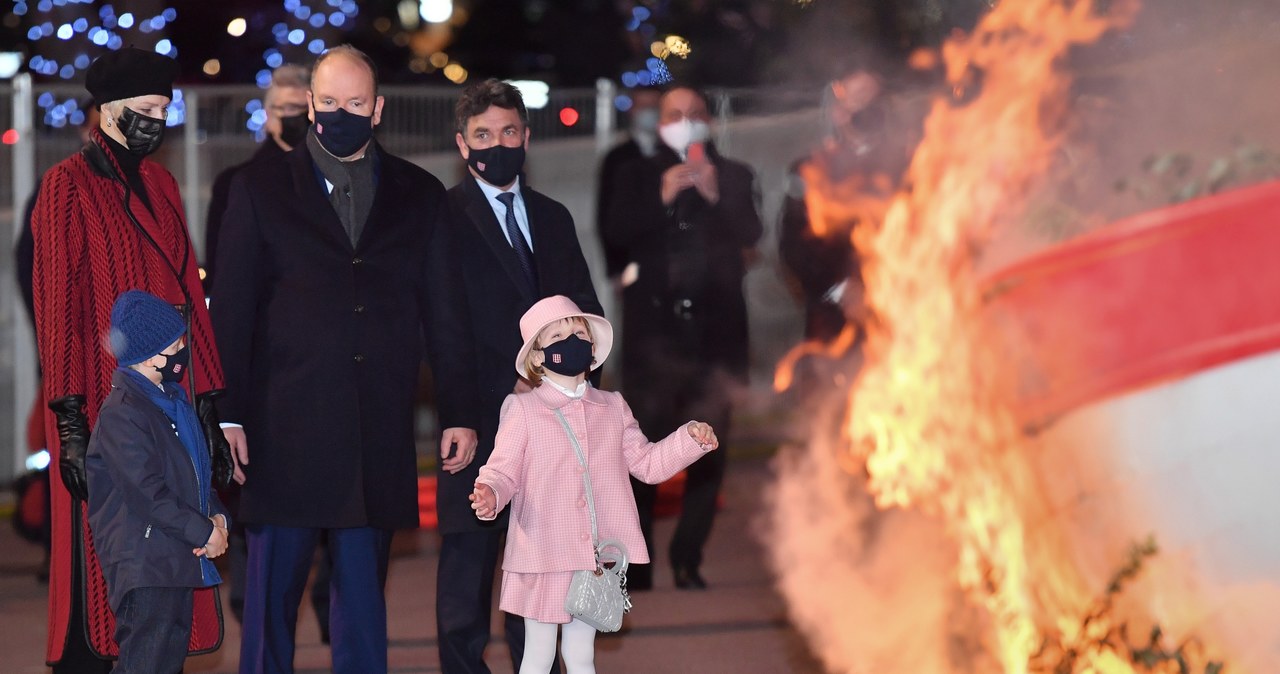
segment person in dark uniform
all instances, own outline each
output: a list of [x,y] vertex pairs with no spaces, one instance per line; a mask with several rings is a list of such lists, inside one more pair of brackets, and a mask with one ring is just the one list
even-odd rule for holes
[[[790,185],[781,210],[779,245],[779,255],[803,302],[805,310],[805,339],[826,343],[835,340],[852,321],[857,334],[854,343],[861,343],[866,316],[861,304],[862,282],[860,265],[851,237],[855,228],[876,218],[896,189],[910,159],[909,149],[892,126],[880,68],[867,55],[852,60],[843,73],[830,83],[823,94],[830,127],[820,146],[791,166]],[[844,207],[843,220],[823,222],[818,229],[812,225],[806,200],[816,188],[809,180],[840,186]]]
[[204,284],[207,289],[212,288],[216,265],[218,240],[227,206],[232,178],[242,169],[251,164],[280,156],[304,143],[310,123],[306,96],[309,85],[309,72],[303,65],[285,64],[273,70],[271,83],[264,93],[263,102],[266,118],[262,128],[267,137],[247,161],[232,166],[219,173],[212,186],[206,221],[204,257]]
[[[710,141],[709,100],[700,90],[676,85],[661,96],[659,136],[663,142],[654,156],[637,158],[620,167],[610,187],[610,208],[602,227],[605,241],[636,265],[635,278],[623,288],[622,388],[645,434],[655,436],[691,417],[711,423],[723,440],[729,437],[732,391],[746,385],[748,370],[748,333],[746,304],[742,286],[747,264],[763,232],[753,172],[748,166],[722,156]],[[706,588],[702,574],[703,550],[711,530],[727,454],[723,451],[705,456],[688,469],[680,519],[668,551],[678,589]],[[632,480],[644,533],[654,560],[653,521],[656,487]],[[634,565],[629,571],[629,585],[637,590],[652,586],[651,565]]]
[[613,147],[603,158],[599,171],[597,190],[596,225],[605,255],[607,276],[616,286],[620,286],[622,275],[629,262],[625,256],[625,250],[607,245],[603,233],[603,224],[610,210],[611,187],[615,181],[618,168],[641,157],[652,157],[657,152],[659,142],[657,131],[659,114],[658,103],[662,92],[656,87],[635,88],[630,94],[632,105],[628,112],[629,123],[627,140]]

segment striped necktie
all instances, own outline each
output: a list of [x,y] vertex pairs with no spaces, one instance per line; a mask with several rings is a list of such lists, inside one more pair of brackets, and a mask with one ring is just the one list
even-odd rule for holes
[[506,207],[505,225],[508,236],[518,259],[519,264],[532,293],[536,296],[538,287],[533,254],[530,248],[518,226],[514,210],[515,193],[505,192],[497,195],[497,199]]

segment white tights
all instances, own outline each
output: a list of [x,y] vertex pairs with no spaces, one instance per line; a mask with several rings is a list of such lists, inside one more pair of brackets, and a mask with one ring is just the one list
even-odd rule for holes
[[[525,636],[524,651],[519,674],[547,674],[554,665],[558,623],[542,623],[525,617]],[[594,628],[575,618],[563,626],[561,638],[561,651],[567,670],[567,674],[595,674],[594,659],[594,643],[596,632]]]

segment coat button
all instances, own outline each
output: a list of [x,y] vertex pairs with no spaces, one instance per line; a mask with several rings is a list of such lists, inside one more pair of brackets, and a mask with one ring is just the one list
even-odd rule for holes
[[365,359],[365,357],[361,354],[356,354],[353,359],[356,363],[362,363]]
[[354,265],[359,265],[363,263],[364,262],[363,258],[359,257],[355,257],[352,261],[353,266]]
[[354,311],[356,313],[363,313],[365,310],[365,306],[361,304],[355,306]]

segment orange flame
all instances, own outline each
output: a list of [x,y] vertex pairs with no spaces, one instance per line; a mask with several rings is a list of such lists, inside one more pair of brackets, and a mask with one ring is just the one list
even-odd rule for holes
[[[1047,652],[1071,653],[1069,671],[1123,674],[1139,671],[1120,647],[1104,638],[1117,626],[1113,615],[1098,612],[1095,599],[1104,589],[1077,564],[1065,531],[1045,524],[1053,519],[1044,481],[1031,456],[1034,446],[1014,416],[1014,375],[999,345],[1001,337],[983,322],[980,284],[974,271],[975,256],[996,230],[1020,217],[1020,207],[1045,174],[1063,138],[1071,78],[1058,69],[1071,47],[1094,42],[1107,30],[1131,21],[1137,3],[1116,3],[1103,15],[1087,0],[1026,0],[998,3],[970,35],[949,39],[942,51],[949,83],[960,100],[935,99],[903,188],[888,204],[850,198],[847,188],[808,174],[810,216],[818,233],[851,214],[877,216],[851,234],[862,260],[867,304],[878,320],[868,326],[864,365],[849,397],[843,430],[848,446],[827,458],[819,442],[813,457],[781,459],[783,473],[856,465],[879,509],[912,509],[940,523],[943,535],[954,547],[954,581],[981,613],[969,630],[980,633],[978,650],[994,661],[984,668],[978,655],[956,671],[1042,672]],[[800,583],[785,574],[781,584],[802,627],[818,631],[817,640],[842,638],[843,618],[803,605]],[[854,671],[933,672],[944,659],[903,652],[899,663],[855,664],[855,658],[823,651],[829,665]],[[810,493],[784,483],[774,493],[775,502],[815,500]],[[806,563],[782,540],[774,562],[782,569]],[[1142,672],[1175,672],[1175,662],[1149,666]],[[823,580],[838,591],[873,593],[873,587],[835,588],[836,580]],[[826,515],[826,530],[852,522]],[[921,604],[920,614],[943,615],[946,610]],[[786,379],[790,361],[779,369],[779,384]],[[791,362],[811,348],[790,353]],[[841,491],[849,482],[826,485]]]
[[811,340],[802,342],[783,356],[776,368],[773,387],[776,392],[781,392],[790,388],[793,382],[795,369],[800,360],[809,356],[822,356],[829,359],[836,359],[849,351],[853,344],[857,335],[857,327],[851,324],[846,326],[836,338],[829,343]]

